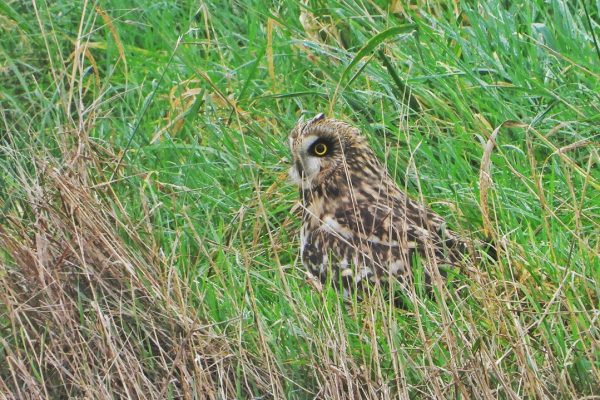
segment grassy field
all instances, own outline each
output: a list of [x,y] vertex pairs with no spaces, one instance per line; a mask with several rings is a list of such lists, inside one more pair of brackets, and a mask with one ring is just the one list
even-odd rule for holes
[[[0,5],[0,398],[337,398],[341,399],[432,398],[494,399],[591,398],[600,394],[600,145],[600,4],[596,1],[379,1],[176,1],[26,2],[8,0]],[[441,214],[455,230],[498,243],[499,262],[481,265],[478,272],[456,274],[429,297],[418,286],[405,309],[396,308],[379,292],[362,301],[346,301],[327,285],[321,291],[310,285],[298,258],[298,192],[285,178],[290,158],[286,137],[298,118],[322,112],[359,126],[400,185]]]

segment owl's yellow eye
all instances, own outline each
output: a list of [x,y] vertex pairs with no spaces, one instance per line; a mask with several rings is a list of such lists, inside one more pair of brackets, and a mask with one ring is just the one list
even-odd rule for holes
[[322,143],[317,143],[314,147],[314,151],[315,155],[319,156],[323,156],[327,154],[328,148],[326,144]]

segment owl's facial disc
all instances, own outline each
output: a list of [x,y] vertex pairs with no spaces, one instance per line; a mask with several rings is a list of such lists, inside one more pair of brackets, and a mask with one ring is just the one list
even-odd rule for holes
[[330,157],[333,149],[333,143],[327,138],[315,135],[311,135],[305,137],[298,145],[294,152],[294,165],[290,168],[289,175],[291,180],[302,188],[310,189],[318,175],[331,167],[332,161]]

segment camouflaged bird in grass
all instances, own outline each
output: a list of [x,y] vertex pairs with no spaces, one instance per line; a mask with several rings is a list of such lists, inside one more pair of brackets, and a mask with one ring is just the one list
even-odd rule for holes
[[309,272],[324,282],[330,276],[334,284],[341,281],[346,289],[362,284],[366,280],[372,282],[394,278],[404,283],[410,277],[416,256],[420,258],[426,272],[426,282],[430,281],[432,268],[453,267],[463,263],[469,253],[470,242],[446,227],[445,220],[425,205],[411,199],[401,190],[378,159],[359,130],[344,122],[328,118],[320,114],[307,122],[300,120],[290,134],[289,143],[294,162],[289,172],[291,180],[299,186],[303,213],[300,240],[300,250],[302,262]]

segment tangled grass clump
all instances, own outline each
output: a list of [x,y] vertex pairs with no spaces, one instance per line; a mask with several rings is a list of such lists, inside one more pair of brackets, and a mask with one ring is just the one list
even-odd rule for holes
[[[20,184],[27,197],[20,216],[5,216],[8,220],[0,229],[0,246],[5,249],[0,278],[3,327],[1,348],[6,360],[0,366],[0,386],[17,398],[166,398],[232,398],[247,391],[246,385],[265,386],[265,371],[249,362],[240,373],[238,362],[240,355],[226,338],[216,333],[186,306],[185,297],[190,295],[177,274],[159,252],[154,254],[132,228],[123,226],[98,193],[68,171],[48,166],[40,168],[35,182],[24,180]],[[135,252],[122,240],[121,228],[137,246]]]

